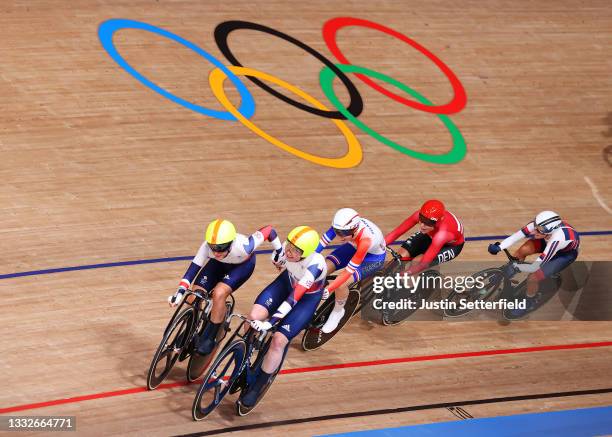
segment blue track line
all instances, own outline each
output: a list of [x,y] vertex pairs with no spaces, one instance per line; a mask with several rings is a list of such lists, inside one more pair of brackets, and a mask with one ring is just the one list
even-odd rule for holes
[[[38,270],[29,271],[5,274],[0,275],[0,280],[5,279],[28,276],[33,276],[73,271],[96,269],[147,264],[161,263],[168,262],[185,261],[193,259],[193,256],[181,256],[179,257],[158,258],[139,260],[94,264]],[[487,236],[466,237],[466,241],[478,241],[501,240],[507,237],[506,235],[493,235]],[[608,231],[594,231],[580,232],[580,236],[591,236],[612,235],[612,230]],[[261,254],[271,253],[271,250],[260,250],[254,253]],[[331,249],[339,247],[338,245],[331,245],[327,247]],[[403,241],[395,241],[392,245],[399,245]]]
[[473,419],[382,429],[334,434],[326,434],[317,437],[426,437],[450,435],[460,437],[484,437],[489,436],[504,437],[531,436],[538,437],[547,436],[580,437],[604,435],[609,435],[612,431],[612,406],[599,407],[539,413],[531,413],[515,415]]

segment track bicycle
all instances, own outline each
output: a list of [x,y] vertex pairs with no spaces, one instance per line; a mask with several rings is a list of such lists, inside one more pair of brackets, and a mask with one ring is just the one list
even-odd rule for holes
[[[208,322],[213,303],[211,293],[202,289],[194,290],[187,290],[181,302],[177,307],[165,330],[161,341],[154,355],[147,374],[147,388],[152,391],[163,382],[177,362],[181,362],[189,358],[187,369],[187,378],[191,383],[200,376],[214,355],[216,348],[209,354],[205,356],[194,353],[195,340],[204,330]],[[230,294],[226,303],[226,319],[233,310],[235,304],[234,297]],[[222,341],[228,329],[226,320],[225,329],[220,329],[217,338],[217,345]]]
[[[254,384],[263,364],[264,358],[270,346],[276,327],[260,333],[250,326],[250,320],[239,314],[232,314],[228,319],[228,323],[233,318],[240,318],[241,322],[214,361],[205,375],[194,399],[192,407],[192,418],[197,421],[202,420],[215,410],[226,395],[240,392],[245,393],[249,386]],[[236,412],[240,417],[248,414],[256,407],[266,394],[283,364],[288,348],[286,347],[278,368],[271,376],[266,386],[262,389],[256,402],[253,406],[247,407],[240,402],[240,397],[236,402]]]
[[[311,351],[319,348],[329,341],[348,324],[349,321],[374,299],[376,294],[374,290],[374,278],[378,276],[386,276],[395,274],[401,267],[401,257],[396,252],[389,248],[386,249],[393,257],[378,272],[362,281],[355,282],[349,286],[349,294],[345,306],[345,313],[335,330],[330,333],[324,333],[321,329],[327,320],[335,304],[335,299],[330,296],[327,300],[323,302],[315,312],[309,325],[305,330],[301,343],[302,347],[305,351]],[[337,276],[331,275],[326,278],[327,283],[332,280]]]
[[[509,277],[507,272],[511,263],[520,262],[518,258],[512,256],[508,250],[503,249],[509,261],[501,267],[488,268],[471,275],[472,281],[475,285],[462,292],[452,290],[447,299],[449,303],[444,310],[445,317],[459,317],[467,314],[474,310],[472,303],[479,301],[491,301],[496,300],[519,301],[526,297],[527,279],[520,281]],[[540,283],[539,297],[536,305],[521,314],[513,314],[514,309],[506,308],[502,309],[502,316],[508,320],[517,320],[536,310],[546,303],[556,292],[560,287],[561,281],[559,276],[555,276]]]

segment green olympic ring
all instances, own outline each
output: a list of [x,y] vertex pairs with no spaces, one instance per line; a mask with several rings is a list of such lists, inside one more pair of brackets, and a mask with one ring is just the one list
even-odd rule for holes
[[[407,148],[393,141],[374,130],[358,119],[345,108],[337,97],[333,89],[333,81],[336,76],[332,70],[328,67],[324,67],[320,73],[319,78],[322,89],[328,99],[343,115],[360,129],[382,143],[404,154],[423,161],[439,164],[453,164],[462,160],[466,154],[466,143],[460,131],[447,115],[436,114],[446,127],[450,133],[453,141],[453,148],[448,152],[444,154],[429,154],[415,151]],[[378,79],[388,84],[392,85],[409,94],[421,103],[428,105],[434,105],[429,100],[414,90],[402,83],[390,77],[378,72],[359,66],[353,65],[335,64],[341,71],[347,73],[360,73],[373,78]]]

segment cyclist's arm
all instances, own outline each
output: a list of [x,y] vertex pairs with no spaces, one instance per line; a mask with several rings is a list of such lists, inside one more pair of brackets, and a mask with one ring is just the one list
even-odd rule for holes
[[385,241],[388,246],[395,241],[399,237],[405,233],[410,229],[415,226],[418,222],[419,215],[418,211],[410,216],[405,220],[385,237]]
[[407,272],[412,275],[420,272],[427,268],[435,258],[445,244],[453,240],[454,238],[453,233],[446,231],[438,231],[434,236],[431,243],[429,247],[424,254],[420,262],[412,264]]
[[188,289],[190,288],[197,274],[204,264],[210,258],[209,254],[210,254],[208,247],[205,241],[200,247],[197,253],[193,259],[191,263],[180,282],[179,286],[182,286]]
[[525,226],[518,231],[513,234],[505,239],[501,242],[500,247],[502,250],[510,247],[522,239],[529,238],[532,233],[535,229],[533,222],[531,222]]
[[363,237],[359,240],[356,252],[353,256],[344,270],[327,288],[329,292],[333,292],[335,290],[347,281],[359,267],[363,261],[368,252],[370,245],[371,247],[372,239]]
[[253,253],[264,241],[269,241],[272,245],[275,251],[281,249],[282,245],[275,229],[268,225],[262,228],[254,233],[248,237],[248,243],[243,245],[246,254],[249,255]]
[[316,279],[323,273],[323,267],[312,263],[306,270],[303,276],[295,286],[293,290],[288,297],[278,308],[271,318],[269,323],[274,324],[285,317],[308,290],[312,287]]
[[523,263],[519,264],[516,264],[516,266],[521,272],[530,273],[536,273],[536,277],[540,280],[544,278],[543,273],[540,269],[543,264],[551,260],[555,255],[558,251],[563,249],[571,243],[571,241],[564,241],[554,240],[548,243],[544,251],[533,263],[527,264]]
[[315,251],[319,254],[326,246],[330,244],[332,240],[336,237],[336,234],[332,226],[320,237],[320,240],[318,245]]

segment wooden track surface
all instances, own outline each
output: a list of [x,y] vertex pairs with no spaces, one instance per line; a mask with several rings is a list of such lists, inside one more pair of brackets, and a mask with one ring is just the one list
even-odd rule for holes
[[[554,209],[580,231],[612,231],[612,172],[603,152],[612,142],[612,10],[607,1],[470,1],[448,2],[232,1],[219,4],[189,0],[163,1],[6,1],[0,4],[0,180],[0,274],[94,264],[192,255],[199,248],[206,223],[219,216],[232,220],[243,234],[272,223],[284,236],[294,225],[308,224],[323,232],[337,207],[351,206],[388,232],[428,198],[440,198],[462,219],[468,237],[513,233],[541,209]],[[348,170],[321,167],[292,156],[260,138],[239,123],[205,117],[164,99],[132,78],[109,57],[98,42],[98,25],[109,18],[129,18],[162,27],[195,43],[226,63],[213,38],[214,26],[225,20],[251,20],[290,34],[334,60],[320,35],[324,22],[336,16],[353,16],[378,22],[406,34],[435,54],[454,71],[467,91],[467,108],[450,116],[468,143],[467,157],[455,165],[429,164],[396,152],[348,124],[363,146],[363,163]],[[24,410],[14,414],[77,415],[79,435],[173,435],[290,419],[436,403],[610,387],[612,347],[600,347],[403,363],[281,375],[262,404],[247,418],[234,417],[229,402],[202,424],[191,422],[190,411],[195,385]],[[0,370],[0,409],[143,386],[150,359],[171,312],[165,303],[187,266],[186,260],[1,279]],[[285,369],[386,359],[537,346],[603,342],[612,340],[612,322],[521,322],[503,326],[493,322],[445,323],[411,322],[390,329],[355,319],[341,336],[313,354],[292,348]],[[119,52],[144,75],[182,98],[222,111],[208,84],[209,63],[179,44],[144,31],[124,30],[114,36]],[[412,47],[374,30],[354,27],[339,31],[338,44],[353,64],[366,66],[400,80],[439,105],[452,99],[452,87],[435,65]],[[442,153],[451,149],[451,137],[437,117],[396,103],[349,75],[366,102],[361,120],[402,145],[423,152]],[[342,156],[346,142],[332,121],[297,110],[244,80],[256,100],[255,122],[271,134],[300,149],[325,156]],[[255,31],[238,31],[230,36],[231,48],[244,65],[278,76],[327,103],[318,83],[319,62],[291,44]],[[310,435],[457,419],[443,407],[430,410],[314,422],[245,431],[247,435]],[[611,404],[612,394],[594,395],[480,405],[466,408],[475,418]],[[264,254],[253,277],[237,294],[237,309],[247,311],[258,292],[275,276]],[[580,260],[612,260],[611,235],[583,237]],[[460,256],[465,260],[490,260],[485,241],[470,241]],[[235,103],[239,94],[227,83],[226,92]],[[349,102],[343,86],[334,84],[343,102]],[[177,372],[169,382],[183,380]]]

